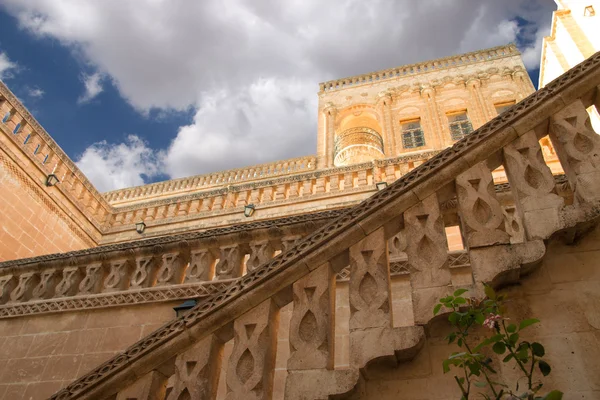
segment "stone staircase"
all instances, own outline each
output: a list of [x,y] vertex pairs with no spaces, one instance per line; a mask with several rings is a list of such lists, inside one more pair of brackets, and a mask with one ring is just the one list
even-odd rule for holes
[[[431,310],[437,300],[458,288],[469,288],[471,296],[482,296],[483,282],[498,286],[516,282],[544,258],[547,240],[558,231],[574,237],[600,217],[600,137],[590,127],[587,107],[600,107],[600,53],[596,54],[438,155],[358,205],[344,212],[280,253],[206,297],[186,315],[175,319],[55,394],[51,399],[216,399],[222,363],[227,387],[226,399],[270,399],[273,395],[276,355],[288,349],[277,348],[280,309],[291,306],[285,399],[360,398],[362,382],[369,380],[371,367],[382,366],[392,367],[416,356],[425,339],[425,328],[433,318]],[[349,318],[349,366],[335,369],[336,274],[348,268]],[[410,282],[411,322],[399,327],[393,321],[390,267],[394,262]],[[559,187],[544,161],[539,141],[549,136],[565,172],[569,187]],[[470,262],[452,262],[461,258],[449,253],[444,229],[450,226],[459,226]],[[495,191],[491,170],[504,166],[511,188],[510,193]],[[230,357],[223,357],[223,345],[233,339]]]

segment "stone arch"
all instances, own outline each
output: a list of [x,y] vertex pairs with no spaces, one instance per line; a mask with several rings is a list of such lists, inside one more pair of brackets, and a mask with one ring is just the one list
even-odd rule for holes
[[334,166],[341,166],[353,164],[384,158],[384,145],[383,130],[380,121],[380,116],[376,109],[371,105],[355,105],[340,111],[336,119],[336,125],[334,143]]

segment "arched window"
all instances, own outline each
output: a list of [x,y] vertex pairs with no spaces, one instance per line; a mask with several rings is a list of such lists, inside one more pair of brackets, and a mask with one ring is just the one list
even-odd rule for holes
[[9,113],[8,111],[4,116],[2,120],[3,123],[5,123],[10,119],[11,115],[10,111]]
[[21,123],[18,123],[13,130],[13,134],[18,134],[21,128]]
[[402,123],[402,141],[403,147],[407,149],[421,147],[425,145],[425,140],[423,131],[421,125],[420,120],[413,120]]

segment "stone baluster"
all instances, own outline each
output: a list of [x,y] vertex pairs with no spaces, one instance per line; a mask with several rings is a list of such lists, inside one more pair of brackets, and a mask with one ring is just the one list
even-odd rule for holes
[[[286,382],[285,399],[305,399],[328,398],[329,395],[345,393],[352,389],[358,379],[358,370],[334,370],[335,306],[335,276],[328,262],[294,283],[293,288],[293,309],[290,325],[289,339],[290,345],[290,354],[287,365],[288,375]],[[313,382],[320,382],[316,386]]]
[[457,177],[456,184],[459,211],[468,248],[480,247],[510,243],[510,238],[504,227],[504,218],[501,206],[496,196],[492,174],[486,164],[483,161]]
[[40,278],[37,286],[33,289],[32,294],[32,300],[37,300],[51,298],[53,297],[56,283],[56,278],[57,274],[55,269],[44,269],[40,274]]
[[192,283],[212,280],[215,274],[215,258],[212,252],[207,249],[202,249],[198,250],[192,250],[190,254],[190,262],[185,274],[185,283]]
[[350,333],[350,364],[352,368],[364,368],[368,362],[378,359],[384,359],[392,363],[402,359],[413,357],[422,342],[424,335],[421,327],[393,328],[390,292],[390,281],[387,244],[384,234],[384,228],[380,228],[349,248],[350,269],[349,298],[351,315],[349,323]]
[[78,289],[79,284],[83,278],[80,268],[76,266],[72,267],[67,267],[62,270],[62,277],[61,281],[57,285],[55,291],[55,297],[62,297],[75,295]]
[[11,274],[7,274],[0,277],[0,299],[2,304],[5,304],[9,299],[12,292],[17,284],[17,279]]
[[447,288],[452,282],[451,272],[447,266],[448,248],[443,218],[440,210],[437,195],[434,193],[406,211],[404,215],[404,222],[405,226],[404,233],[407,243],[406,251],[409,265],[414,317],[417,324],[426,323],[430,318],[431,310],[439,298],[445,296]]
[[85,267],[85,276],[82,280],[79,285],[79,294],[90,294],[99,293],[101,289],[101,286],[104,280],[105,271],[101,263],[93,263]]
[[274,302],[270,298],[235,320],[234,325],[234,343],[231,355],[228,361],[226,376],[227,384],[227,391],[226,400],[234,400],[243,399],[254,400],[271,399],[273,383],[277,338],[278,318],[278,310]]
[[160,267],[159,267],[156,275],[157,279],[157,286],[161,286],[179,284],[183,282],[186,262],[184,255],[180,253],[168,253],[163,255],[162,256],[162,262]]
[[156,279],[156,270],[155,266],[156,264],[154,256],[138,256],[135,261],[135,269],[131,275],[130,284],[130,289],[137,289],[154,286]]
[[246,263],[247,272],[252,272],[261,265],[269,261],[274,257],[275,249],[272,244],[271,240],[265,240],[259,241],[250,242],[250,254],[249,258]]
[[[561,225],[560,212],[564,205],[564,199],[556,194],[555,181],[550,169],[545,163],[536,133],[532,130],[521,136],[504,147],[504,164],[515,200],[516,208],[522,216],[528,239],[546,239],[554,232],[560,229]],[[507,220],[507,230],[513,238],[520,233],[518,219],[514,219],[515,213],[505,208],[505,216]]]
[[30,299],[33,290],[39,281],[39,275],[35,272],[27,272],[19,275],[18,284],[15,288],[10,294],[10,302],[17,302],[26,301]]
[[228,279],[240,277],[243,271],[243,263],[245,254],[242,250],[239,245],[220,247],[220,255],[218,264],[216,266],[216,275],[217,279]]
[[576,201],[580,203],[593,202],[600,199],[600,137],[592,129],[589,115],[581,100],[577,100],[557,113],[551,118],[550,127],[550,137],[575,196]]
[[133,383],[128,386],[117,394],[115,400],[163,400],[165,397],[167,382],[168,377],[156,370],[152,370],[144,375]]
[[[172,387],[167,388],[166,400],[179,400],[183,399],[194,400],[201,400],[216,399],[218,385],[219,375],[221,368],[223,343],[216,335],[212,334],[201,340],[183,353],[178,355],[175,362],[175,373],[172,379],[173,383]],[[248,367],[248,365],[243,365],[243,367]]]

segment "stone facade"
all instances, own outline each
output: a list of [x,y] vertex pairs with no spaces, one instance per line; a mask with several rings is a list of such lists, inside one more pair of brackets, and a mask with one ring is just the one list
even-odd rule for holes
[[[600,52],[535,93],[515,48],[511,45],[322,83],[319,94],[318,146],[316,155],[99,194],[6,87],[0,84],[0,107],[5,115],[0,138],[1,182],[16,195],[3,199],[9,219],[23,217],[18,224],[3,224],[4,232],[24,248],[2,241],[0,271],[0,399],[255,399],[398,398],[455,399],[453,382],[441,373],[440,359],[452,349],[440,342],[448,327],[443,317],[433,318],[432,309],[438,298],[460,287],[481,298],[484,283],[503,288],[515,299],[514,318],[537,316],[544,322],[530,334],[543,339],[556,369],[549,384],[573,397],[599,397],[597,351],[599,342],[597,269],[593,261],[599,248],[600,179],[597,160],[600,140],[589,124],[589,111],[600,104]],[[198,305],[176,319],[172,307],[194,297]],[[141,219],[148,225],[141,237],[133,227]],[[257,208],[251,217],[243,217],[244,206],[252,204]],[[44,184],[50,173],[61,181],[52,187]],[[52,224],[53,235],[39,228],[43,223]],[[33,225],[41,234],[26,233]],[[38,236],[53,241],[36,243]]]

